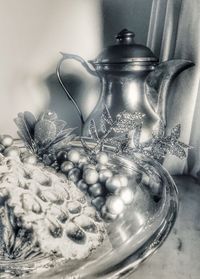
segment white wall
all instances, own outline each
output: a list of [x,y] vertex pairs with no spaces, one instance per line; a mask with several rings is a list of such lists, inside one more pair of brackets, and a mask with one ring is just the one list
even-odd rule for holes
[[35,113],[37,113],[47,107],[50,100],[50,96],[49,89],[46,84],[46,79],[55,72],[57,60],[60,58],[59,51],[71,52],[79,54],[86,58],[94,58],[101,48],[100,0],[94,0],[22,0],[0,0],[0,103],[1,107],[0,112],[0,133],[8,133],[15,134],[16,129],[13,123],[13,119],[19,111],[29,110]]

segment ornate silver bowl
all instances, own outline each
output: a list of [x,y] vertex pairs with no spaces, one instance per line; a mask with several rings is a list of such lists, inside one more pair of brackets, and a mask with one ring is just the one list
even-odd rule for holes
[[[117,155],[112,151],[112,148],[106,147],[105,151],[109,153],[113,166],[129,177],[129,182],[134,194],[134,199],[131,205],[127,206],[126,209],[120,217],[114,221],[106,223],[106,227],[108,236],[101,247],[100,247],[87,258],[83,260],[65,261],[62,259],[56,262],[52,269],[51,267],[52,263],[49,258],[42,257],[32,261],[23,262],[8,260],[10,261],[0,260],[0,278],[10,278],[10,272],[1,274],[1,270],[6,270],[6,267],[15,274],[19,271],[24,271],[24,277],[33,279],[46,278],[84,279],[93,278],[123,278],[136,269],[139,265],[142,262],[155,252],[162,244],[165,240],[173,226],[177,215],[178,207],[178,195],[176,186],[173,180],[167,171],[158,163],[140,154],[136,154],[133,159],[127,158],[123,156]],[[80,142],[75,142],[71,145],[76,148],[82,148]]]

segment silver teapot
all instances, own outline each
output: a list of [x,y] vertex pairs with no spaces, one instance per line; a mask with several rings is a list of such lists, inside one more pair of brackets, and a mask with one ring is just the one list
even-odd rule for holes
[[[134,40],[135,34],[127,29],[124,29],[116,35],[116,44],[110,46],[104,49],[96,59],[89,61],[89,65],[82,57],[72,54],[62,53],[62,57],[58,64],[57,71],[58,78],[63,88],[68,96],[75,106],[80,116],[82,124],[82,135],[88,136],[89,132],[89,124],[92,118],[95,122],[99,133],[101,133],[101,125],[99,124],[102,112],[106,106],[114,119],[119,112],[126,111],[132,113],[139,112],[145,115],[143,121],[143,127],[140,141],[144,142],[152,137],[152,131],[162,123],[165,128],[167,123],[166,114],[166,104],[168,91],[171,83],[177,75],[186,69],[194,65],[191,61],[187,60],[177,59],[164,62],[159,64],[158,59],[149,48],[143,45],[136,44]],[[85,121],[77,104],[65,86],[61,78],[60,67],[65,59],[74,59],[82,64],[89,73],[99,78],[101,83],[101,93],[98,101],[94,109]]]

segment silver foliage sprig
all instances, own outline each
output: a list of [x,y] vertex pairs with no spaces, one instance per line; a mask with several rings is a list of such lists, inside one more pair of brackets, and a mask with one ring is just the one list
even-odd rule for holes
[[100,125],[99,129],[102,133],[98,133],[98,129],[94,120],[91,120],[89,127],[90,136],[96,143],[94,148],[89,147],[83,138],[82,141],[84,147],[92,159],[93,155],[101,151],[106,144],[112,145],[115,149],[116,153],[134,156],[135,153],[140,153],[150,157],[158,161],[162,162],[168,153],[169,154],[174,155],[179,158],[182,159],[186,157],[186,151],[191,147],[184,143],[179,140],[181,132],[181,125],[179,124],[174,127],[171,131],[170,134],[166,135],[166,131],[162,122],[160,122],[158,129],[152,132],[152,138],[145,142],[141,142],[141,136],[143,125],[143,119],[145,115],[139,112],[131,113],[124,111],[119,113],[114,120],[111,116],[107,107],[105,107],[101,116]]
[[76,129],[67,127],[67,123],[63,120],[59,120],[56,113],[48,111],[43,113],[36,119],[34,115],[30,112],[19,113],[17,117],[14,120],[18,128],[18,134],[23,141],[25,146],[33,153],[37,155],[41,159],[45,161],[49,154],[53,155],[60,150],[66,148],[67,144],[76,138],[76,135],[72,132]]
[[84,138],[81,138],[82,144],[90,158],[92,159],[93,155],[103,150],[104,146],[107,144],[111,144],[115,147],[117,152],[121,152],[120,151],[125,143],[130,141],[130,137],[129,133],[132,129],[136,129],[138,126],[142,126],[144,114],[140,113],[141,112],[136,112],[132,114],[125,111],[118,114],[115,119],[113,119],[107,107],[105,106],[100,119],[100,133],[99,133],[95,122],[92,118],[89,125],[89,134],[92,140],[97,144],[92,148],[88,146]]
[[[134,138],[137,137],[137,131],[133,140],[135,146],[130,148],[130,147],[123,149],[123,153],[129,154],[130,155],[136,153],[136,152],[141,153],[154,159],[158,161],[162,162],[165,157],[169,154],[174,155],[180,159],[184,159],[186,156],[186,150],[187,150],[192,147],[180,141],[179,140],[181,132],[181,126],[182,125],[178,124],[173,128],[172,129],[168,135],[166,135],[166,132],[163,124],[161,122],[158,129],[153,131],[152,134],[152,138],[148,141],[144,143],[140,143],[140,141],[135,142]],[[141,127],[140,131],[143,128]]]

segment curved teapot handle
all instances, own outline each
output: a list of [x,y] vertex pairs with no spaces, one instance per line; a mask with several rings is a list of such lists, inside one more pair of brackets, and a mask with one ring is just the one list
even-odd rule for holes
[[70,101],[72,101],[72,102],[76,109],[78,113],[82,124],[84,124],[84,121],[82,113],[77,103],[71,95],[67,88],[65,86],[63,81],[61,77],[61,66],[64,61],[68,59],[72,59],[77,61],[81,63],[84,68],[91,74],[95,76],[97,76],[96,71],[92,70],[88,65],[86,61],[84,59],[77,55],[64,53],[60,52],[62,56],[62,57],[59,62],[58,62],[56,71],[57,77],[59,81],[59,82],[66,94]]

